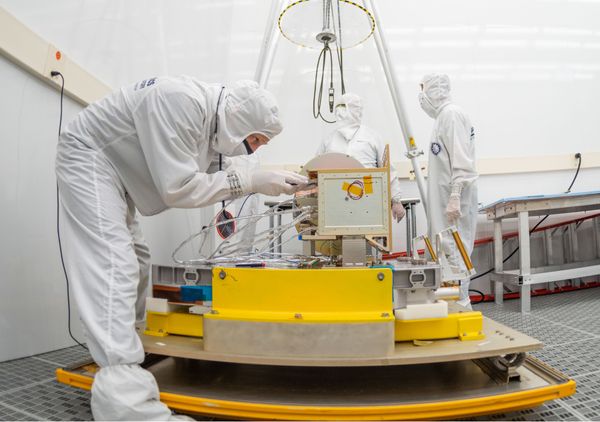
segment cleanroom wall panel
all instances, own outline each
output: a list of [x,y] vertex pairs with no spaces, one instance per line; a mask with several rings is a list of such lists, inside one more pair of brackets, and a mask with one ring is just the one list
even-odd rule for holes
[[[0,361],[40,353],[74,344],[67,334],[67,306],[65,281],[60,263],[56,233],[56,185],[54,171],[54,159],[57,140],[60,94],[53,88],[0,56],[0,78],[3,82],[3,92],[0,96],[0,126],[2,130],[0,137],[3,150],[0,159],[0,311]],[[64,106],[64,120],[69,120],[81,109],[80,105],[65,97]],[[72,326],[75,337],[83,338],[76,309],[72,306]]]

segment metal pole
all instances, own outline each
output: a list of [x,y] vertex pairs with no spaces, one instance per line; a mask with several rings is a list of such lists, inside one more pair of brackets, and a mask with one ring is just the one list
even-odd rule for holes
[[380,59],[392,97],[394,105],[406,146],[407,152],[407,156],[411,161],[413,169],[420,193],[425,212],[427,214],[427,195],[424,177],[418,160],[418,156],[424,153],[418,149],[406,116],[393,62],[390,57],[389,51],[381,22],[373,1],[369,0],[363,0],[364,7],[372,11],[375,21],[376,26],[374,36]]
[[[276,250],[280,255],[282,252],[282,234],[283,234],[281,230],[282,220],[282,215],[278,213],[277,218],[278,229],[277,232],[277,246]],[[276,210],[280,211],[280,208]]]
[[406,238],[407,246],[406,244],[407,253],[407,257],[412,256],[412,241],[413,237],[417,234],[412,232],[412,220],[411,216],[412,212],[412,204],[408,203],[405,208],[406,210],[405,221],[406,219]]
[[273,0],[265,29],[263,40],[254,79],[258,82],[261,87],[266,88],[268,80],[272,67],[276,51],[279,38],[277,24],[278,18],[285,5],[285,0]]
[[411,227],[411,233],[414,238],[417,234],[416,212],[416,203],[411,203],[410,208],[411,206],[411,213],[410,217],[411,223],[410,221]]
[[[279,38],[278,34],[277,23],[278,18],[285,4],[285,0],[272,0],[269,15],[267,18],[263,39],[254,78],[262,88],[266,88],[268,80],[272,67]],[[273,213],[269,217],[269,228],[273,234],[275,221]],[[276,249],[275,243],[268,249],[272,254]],[[281,214],[278,218],[279,225],[281,225]],[[281,250],[281,244],[276,248]],[[256,226],[251,230],[256,231]]]
[[[275,222],[274,218],[274,214],[270,214],[269,217],[269,229],[270,231],[273,235],[273,240],[275,239],[274,230],[274,226]],[[269,249],[269,252],[274,253],[275,251],[275,246],[274,242],[273,242]]]

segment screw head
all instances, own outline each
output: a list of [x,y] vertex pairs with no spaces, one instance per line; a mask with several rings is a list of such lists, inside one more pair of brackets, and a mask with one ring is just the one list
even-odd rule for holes
[[381,318],[382,317],[386,318],[390,316],[390,314],[386,312],[385,312],[381,314]]
[[294,316],[295,319],[302,319],[302,314],[300,313],[296,313]]
[[222,269],[219,273],[219,277],[221,280],[225,279],[226,275],[225,271],[223,270]]
[[377,278],[379,281],[383,281],[385,278],[385,277],[384,273],[380,272],[377,274]]

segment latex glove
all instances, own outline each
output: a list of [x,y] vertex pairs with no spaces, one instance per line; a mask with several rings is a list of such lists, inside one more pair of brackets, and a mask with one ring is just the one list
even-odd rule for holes
[[257,170],[251,174],[250,181],[249,192],[259,193],[271,196],[278,196],[282,194],[292,194],[300,190],[305,189],[308,184],[308,178],[299,174],[290,171],[276,170],[271,171],[267,170]]
[[447,218],[450,223],[455,223],[462,215],[460,211],[460,195],[453,194],[450,195],[448,203],[445,211]]
[[399,202],[392,202],[392,208],[391,206],[392,214],[393,218],[398,222],[400,222],[404,217],[406,213],[404,206]]

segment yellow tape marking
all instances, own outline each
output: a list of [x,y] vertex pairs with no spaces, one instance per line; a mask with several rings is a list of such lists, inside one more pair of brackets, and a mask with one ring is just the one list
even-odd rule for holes
[[364,176],[363,179],[365,192],[366,194],[370,194],[373,193],[373,185],[372,176],[370,175],[366,176]]
[[341,189],[357,197],[361,197],[363,194],[363,189],[359,186],[356,184],[350,184],[346,182],[344,182]]

